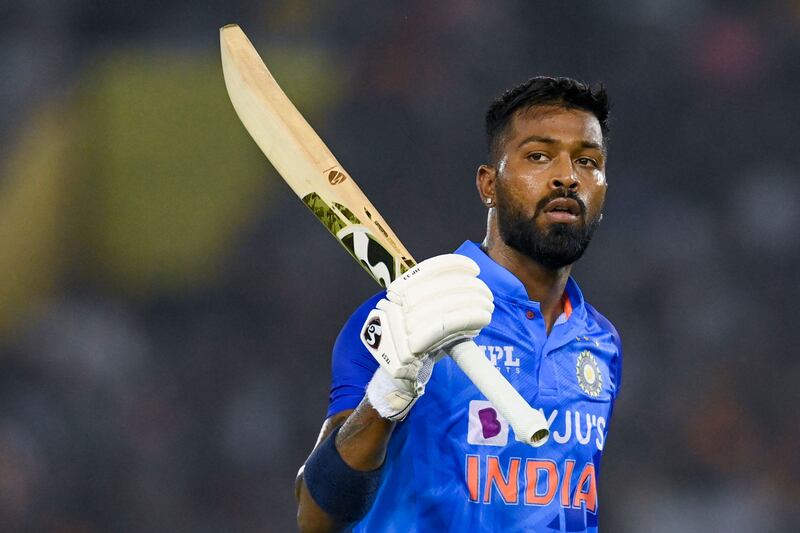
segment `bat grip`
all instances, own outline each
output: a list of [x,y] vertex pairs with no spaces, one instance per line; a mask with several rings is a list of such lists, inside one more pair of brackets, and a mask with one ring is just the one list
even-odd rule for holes
[[516,440],[537,447],[543,445],[549,438],[549,429],[547,421],[542,412],[531,407],[519,393],[489,360],[485,357],[484,353],[473,341],[469,340],[453,346],[450,350],[450,355],[456,363],[481,392],[509,423],[514,430]]

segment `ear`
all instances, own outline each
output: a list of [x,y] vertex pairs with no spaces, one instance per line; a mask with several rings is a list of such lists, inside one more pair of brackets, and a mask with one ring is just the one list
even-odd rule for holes
[[[476,176],[476,184],[481,200],[484,205],[493,206],[495,199],[495,188],[496,170],[494,166],[484,164],[479,166]],[[488,204],[486,200],[490,200]]]

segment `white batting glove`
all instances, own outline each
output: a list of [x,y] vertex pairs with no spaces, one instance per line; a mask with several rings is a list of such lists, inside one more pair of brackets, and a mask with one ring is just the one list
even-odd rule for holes
[[420,263],[388,286],[386,299],[381,299],[368,316],[362,329],[361,340],[380,365],[367,387],[367,397],[374,408],[386,419],[403,420],[417,399],[423,394],[435,362],[441,358],[446,348],[460,341],[473,338],[490,322],[494,307],[492,293],[482,280],[477,278],[480,269],[473,260],[461,255],[449,254],[434,257]]

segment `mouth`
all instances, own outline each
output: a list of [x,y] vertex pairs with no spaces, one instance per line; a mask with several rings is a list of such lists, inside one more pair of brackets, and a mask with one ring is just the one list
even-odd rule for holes
[[577,222],[582,214],[582,209],[579,203],[574,199],[565,197],[561,197],[550,201],[544,207],[542,212],[546,219],[555,223],[572,223]]

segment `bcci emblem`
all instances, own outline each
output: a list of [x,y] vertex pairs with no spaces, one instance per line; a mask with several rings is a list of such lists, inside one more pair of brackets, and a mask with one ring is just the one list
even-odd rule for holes
[[576,373],[578,382],[581,388],[585,393],[594,398],[598,397],[602,389],[603,382],[601,372],[598,364],[595,358],[588,350],[584,350],[577,357]]

